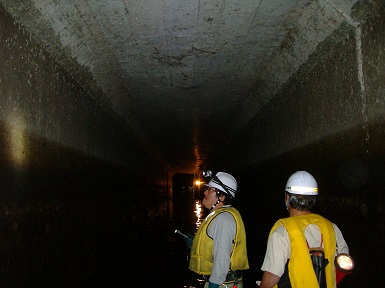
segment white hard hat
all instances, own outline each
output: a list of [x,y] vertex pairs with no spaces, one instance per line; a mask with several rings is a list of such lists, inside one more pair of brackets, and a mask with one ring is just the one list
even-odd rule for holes
[[221,191],[231,195],[233,197],[235,197],[235,193],[237,189],[237,182],[235,178],[231,175],[227,173],[223,172],[219,172],[213,177],[212,177],[208,184],[204,184],[206,185],[204,186],[213,187]]
[[309,173],[305,171],[298,171],[296,172],[290,176],[287,182],[285,191],[286,191],[293,194],[306,195],[318,195],[318,186],[316,181],[314,177]]

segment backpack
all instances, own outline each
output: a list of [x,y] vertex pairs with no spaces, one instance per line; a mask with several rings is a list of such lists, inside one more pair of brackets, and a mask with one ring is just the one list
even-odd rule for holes
[[[310,248],[308,242],[306,241],[314,271],[320,288],[327,288],[325,271],[325,267],[327,266],[329,262],[328,259],[325,259],[324,249],[322,247],[322,234],[321,236],[321,240],[320,247],[314,247]],[[290,260],[286,263],[285,267],[285,271],[283,275],[281,277],[278,284],[278,288],[291,288],[291,285],[288,273],[288,264]]]
[[307,244],[312,263],[320,288],[327,288],[325,272],[325,268],[328,264],[329,263],[328,259],[325,259],[324,249],[322,247],[322,234],[321,236],[321,242],[320,247],[316,247],[312,248],[309,247],[308,242]]

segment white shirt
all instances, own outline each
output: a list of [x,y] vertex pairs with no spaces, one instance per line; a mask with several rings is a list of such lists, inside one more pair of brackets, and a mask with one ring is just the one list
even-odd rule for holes
[[[264,261],[261,268],[262,271],[267,271],[281,277],[284,272],[286,263],[290,257],[290,250],[291,252],[289,236],[286,228],[282,225],[275,230],[270,236],[268,242],[265,256]],[[305,232],[305,236],[308,242],[310,248],[315,247],[320,247],[321,241],[321,234],[319,228],[315,224],[311,224],[306,227]],[[349,254],[348,246],[339,228],[333,223],[333,227],[336,235],[336,245],[337,243],[336,255],[340,253],[345,253]]]

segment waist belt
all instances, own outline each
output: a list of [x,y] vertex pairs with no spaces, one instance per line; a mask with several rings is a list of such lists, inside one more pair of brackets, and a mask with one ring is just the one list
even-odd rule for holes
[[[234,282],[241,282],[243,278],[243,274],[242,271],[236,270],[238,271],[229,271],[226,276],[226,278],[224,284]],[[203,275],[205,281],[209,281],[210,275]]]

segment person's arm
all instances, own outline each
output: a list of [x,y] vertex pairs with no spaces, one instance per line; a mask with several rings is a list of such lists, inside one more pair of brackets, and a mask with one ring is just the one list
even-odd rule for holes
[[264,271],[260,285],[260,287],[266,288],[268,287],[270,288],[275,286],[279,281],[281,276],[283,275],[286,263],[290,255],[290,245],[287,232],[284,226],[281,226],[275,230],[269,237],[264,261],[261,268]]
[[263,274],[261,282],[259,286],[259,287],[264,288],[271,288],[273,287],[279,282],[280,278],[280,277],[274,274],[267,271],[266,270]]
[[336,254],[343,253],[349,254],[349,249],[347,244],[342,234],[342,233],[338,227],[333,223],[333,227],[336,235],[336,239],[337,249]]
[[228,212],[224,212],[217,216],[210,225],[208,229],[208,235],[213,238],[214,243],[213,260],[213,266],[211,274],[209,281],[213,283],[221,284],[224,282],[230,266],[230,258],[233,244],[233,240],[235,236],[236,230],[236,225],[234,217]]

